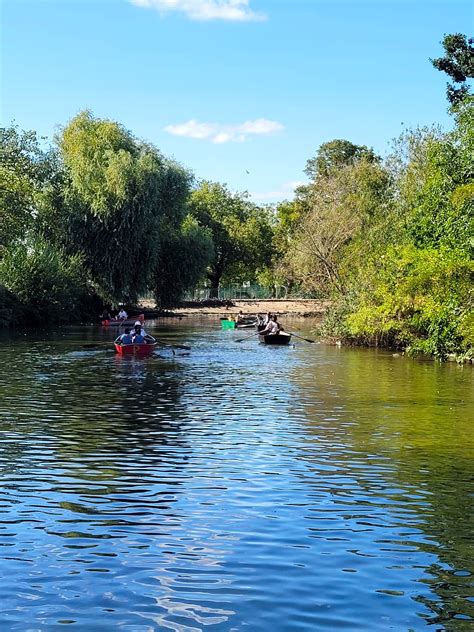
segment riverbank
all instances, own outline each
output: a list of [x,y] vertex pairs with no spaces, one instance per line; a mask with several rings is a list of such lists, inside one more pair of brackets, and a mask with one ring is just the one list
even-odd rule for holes
[[[180,316],[192,315],[227,316],[231,317],[241,311],[244,314],[249,315],[266,314],[267,312],[276,313],[280,316],[288,315],[309,318],[319,318],[323,316],[331,303],[327,300],[313,299],[270,299],[264,300],[242,299],[232,301],[232,305],[224,305],[210,306],[205,304],[201,305],[195,303],[189,304],[185,304],[181,307],[172,309],[172,314]],[[153,309],[152,301],[149,302],[145,301],[142,304],[145,309]]]

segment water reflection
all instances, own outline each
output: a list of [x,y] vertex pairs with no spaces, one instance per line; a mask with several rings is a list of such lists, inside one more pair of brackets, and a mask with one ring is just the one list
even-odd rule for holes
[[[380,352],[375,363],[371,352],[347,350],[342,365],[337,350],[327,351],[325,360],[317,366],[304,363],[295,369],[295,380],[300,386],[307,428],[316,441],[310,441],[304,456],[315,464],[314,473],[319,478],[321,464],[326,474],[328,453],[339,465],[332,473],[331,492],[335,515],[345,523],[343,530],[353,542],[359,540],[353,533],[376,532],[380,526],[384,528],[384,537],[371,538],[372,552],[366,548],[365,535],[355,553],[387,558],[387,567],[403,573],[403,584],[413,565],[413,552],[426,554],[423,573],[415,571],[412,581],[422,584],[418,594],[412,587],[410,595],[428,608],[423,615],[429,623],[442,624],[445,629],[462,629],[462,621],[469,626],[474,617],[472,581],[472,534],[474,525],[471,495],[474,476],[474,446],[469,413],[472,408],[470,367],[444,366],[396,358]],[[402,596],[406,592],[393,580],[377,591],[394,596]]]
[[4,342],[0,358],[0,486],[1,630],[40,630],[71,622],[81,629],[184,630],[334,630],[421,629],[434,623],[436,629],[467,630],[473,615],[470,582],[472,510],[468,500],[472,490],[472,443],[468,419],[471,374],[460,369],[394,358],[388,354],[297,344],[295,349],[261,347],[253,339],[236,345],[237,332],[223,332],[196,321],[172,326],[162,335],[192,345],[192,354],[143,359],[117,358],[108,348],[84,349],[83,342],[106,342],[109,332],[92,328],[31,335]]

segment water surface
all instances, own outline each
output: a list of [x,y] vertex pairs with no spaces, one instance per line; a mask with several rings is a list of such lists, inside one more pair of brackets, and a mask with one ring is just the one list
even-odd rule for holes
[[68,328],[53,332],[2,332],[0,357],[0,630],[51,630],[67,626],[76,630],[184,631],[395,630],[472,630],[474,617],[473,562],[473,493],[472,368],[395,357],[389,352],[337,348],[298,341],[293,349],[260,346],[254,338],[236,343],[247,332],[219,331],[217,322],[188,319],[177,324],[156,323],[163,340],[191,345],[191,352],[163,350],[160,356],[142,359],[116,357],[108,345],[91,349],[88,344],[111,341],[114,332],[99,328]]

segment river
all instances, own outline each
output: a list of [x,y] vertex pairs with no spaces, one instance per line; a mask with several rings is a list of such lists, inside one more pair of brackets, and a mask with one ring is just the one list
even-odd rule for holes
[[[474,625],[473,554],[474,453],[472,367],[398,357],[389,352],[311,344],[295,339],[294,347],[266,347],[253,338],[237,343],[243,332],[218,330],[218,322],[190,318],[149,328],[170,343],[191,345],[191,351],[165,349],[154,358],[118,358],[107,344],[115,332],[99,327],[71,327],[55,331],[1,332],[0,345],[0,631],[86,630],[148,632],[157,630],[194,631],[289,631],[472,630]],[[308,337],[309,326],[303,321],[291,323]]]

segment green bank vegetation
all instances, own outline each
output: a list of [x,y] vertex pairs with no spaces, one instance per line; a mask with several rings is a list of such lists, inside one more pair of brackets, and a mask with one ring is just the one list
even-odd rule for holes
[[404,131],[384,160],[369,147],[338,138],[322,144],[306,164],[307,184],[297,189],[294,198],[272,207],[253,204],[246,193],[235,193],[219,182],[196,182],[190,170],[162,155],[157,148],[136,138],[117,122],[98,119],[86,110],[75,117],[61,130],[51,147],[32,132],[22,132],[13,126],[1,131],[0,318],[3,323],[62,322],[90,319],[103,305],[134,301],[145,292],[153,292],[159,307],[175,307],[186,291],[205,281],[215,296],[220,285],[245,281],[283,285],[292,290],[331,299],[332,304],[321,330],[324,335],[354,344],[385,346],[430,354],[443,359],[450,355],[469,358],[473,348],[472,271],[474,188],[474,107],[467,81],[474,76],[473,43],[460,33],[444,37],[444,56],[431,62],[453,80],[446,89],[454,126],[448,133],[435,127]]

